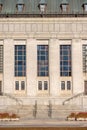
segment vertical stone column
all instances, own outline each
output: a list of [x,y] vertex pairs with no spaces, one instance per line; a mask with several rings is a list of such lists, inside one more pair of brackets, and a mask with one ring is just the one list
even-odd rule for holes
[[3,60],[4,67],[3,68],[4,74],[3,78],[4,76],[3,87],[4,85],[3,90],[5,93],[13,93],[14,91],[14,44],[13,39],[5,39],[4,42],[4,62]]
[[50,96],[58,96],[59,88],[58,84],[59,86],[59,71],[60,73],[59,68],[59,49],[58,40],[56,39],[50,39],[49,48],[49,70],[50,84]]
[[36,44],[37,41],[33,39],[27,39],[27,48],[26,53],[27,51],[27,56],[26,60],[27,62],[27,76],[26,74],[27,78],[27,85],[26,83],[27,87],[27,95],[31,96],[35,96],[37,93],[37,78],[36,80],[37,76],[37,42]]
[[83,74],[82,59],[82,44],[80,39],[73,39],[72,42],[72,73],[73,87],[73,94],[83,92]]

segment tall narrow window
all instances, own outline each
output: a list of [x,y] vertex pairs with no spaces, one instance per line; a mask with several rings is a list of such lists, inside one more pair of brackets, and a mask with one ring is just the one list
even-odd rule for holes
[[38,90],[42,90],[42,81],[38,81]]
[[19,90],[19,81],[15,81],[15,90]]
[[71,63],[71,45],[60,45],[60,76],[71,76],[71,68],[72,70],[71,66],[72,68]]
[[61,90],[65,90],[65,81],[61,81]]
[[0,95],[2,95],[2,81],[0,81]]
[[0,45],[0,73],[3,73],[3,45]]
[[83,72],[86,73],[87,73],[87,45],[83,45]]
[[40,76],[48,76],[49,72],[48,66],[49,68],[48,57],[48,45],[38,45],[37,48],[37,71],[38,69],[37,73],[38,71],[37,75]]
[[71,81],[67,81],[67,90],[71,90]]
[[46,81],[44,81],[44,90],[48,90],[48,82]]
[[26,46],[24,45],[15,45],[15,76],[26,76]]
[[21,81],[21,90],[25,90],[25,81]]

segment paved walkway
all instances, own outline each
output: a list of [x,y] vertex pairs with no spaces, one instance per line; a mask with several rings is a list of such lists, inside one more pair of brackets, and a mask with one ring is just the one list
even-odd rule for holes
[[87,127],[87,121],[60,121],[56,119],[28,119],[26,120],[12,121],[0,121],[0,128],[3,127]]

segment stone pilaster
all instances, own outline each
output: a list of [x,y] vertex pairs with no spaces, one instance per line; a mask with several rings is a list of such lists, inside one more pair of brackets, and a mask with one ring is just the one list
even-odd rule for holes
[[26,83],[27,89],[27,95],[31,96],[35,96],[37,91],[37,83],[36,79],[37,75],[37,46],[36,42],[38,42],[34,39],[27,39],[27,51],[26,49],[27,55],[26,61],[27,63],[27,74],[26,72],[27,76],[26,74],[27,78],[27,85]]
[[82,59],[82,44],[80,39],[73,39],[72,42],[72,73],[73,87],[73,92],[74,94],[77,93],[83,92],[83,76],[82,78],[83,74]]
[[3,91],[6,93],[13,93],[14,91],[14,82],[13,84],[14,80],[14,44],[13,39],[4,39],[4,62],[3,60],[4,64],[3,72],[4,70],[4,74],[3,78],[4,76],[4,81],[3,85],[4,85]]
[[49,48],[49,70],[50,84],[50,95],[53,96],[57,96],[58,94],[59,89],[58,84],[59,84],[58,81],[59,83],[58,77],[59,79],[59,49],[58,40],[56,39],[50,39]]

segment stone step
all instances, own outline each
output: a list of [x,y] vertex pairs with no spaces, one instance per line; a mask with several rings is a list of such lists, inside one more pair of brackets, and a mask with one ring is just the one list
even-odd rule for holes
[[[61,118],[65,119],[71,112],[75,112],[82,111],[82,110],[79,106],[73,105],[52,105],[51,118]],[[35,108],[35,106],[33,105],[24,105],[22,106],[14,105],[12,106],[7,106],[7,109],[3,109],[5,112],[12,112],[16,113],[22,118],[35,118],[34,112]],[[49,112],[49,105],[36,105],[36,118],[48,118],[50,117]],[[4,106],[2,107],[4,108]]]
[[19,110],[18,114],[20,117],[21,118],[33,118],[33,111],[26,111],[28,112],[24,111],[20,112]]
[[40,110],[48,109],[48,106],[46,105],[37,105],[37,109],[42,109]]
[[52,105],[52,109],[57,110],[71,110],[80,109],[80,107],[75,105]]
[[49,118],[48,115],[48,111],[46,110],[38,110],[36,116],[36,118]]

